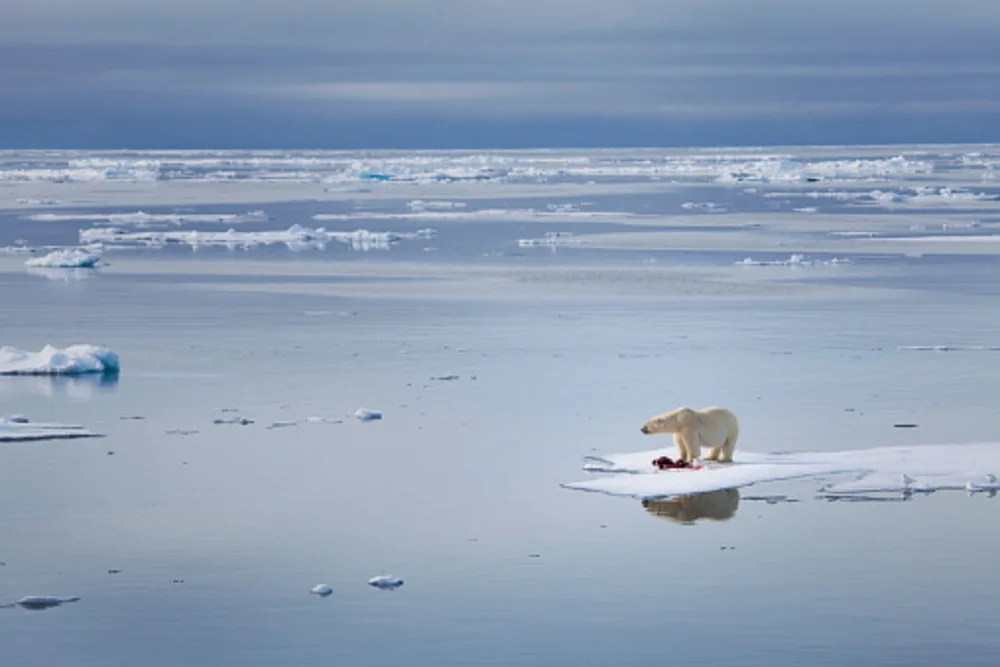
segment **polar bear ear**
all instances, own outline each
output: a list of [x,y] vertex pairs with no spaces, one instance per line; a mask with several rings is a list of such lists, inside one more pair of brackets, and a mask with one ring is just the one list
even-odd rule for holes
[[694,415],[694,412],[690,407],[684,406],[675,411],[677,423],[682,426],[685,425],[691,421]]

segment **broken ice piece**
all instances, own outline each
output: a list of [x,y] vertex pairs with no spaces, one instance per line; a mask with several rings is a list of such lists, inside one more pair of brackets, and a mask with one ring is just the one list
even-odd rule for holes
[[367,583],[372,586],[383,589],[393,589],[397,588],[403,584],[403,580],[390,575],[381,575],[371,578]]
[[289,427],[297,425],[297,422],[293,421],[275,421],[270,424],[267,429],[281,428],[285,427]]
[[330,586],[323,584],[314,586],[311,590],[310,588],[310,593],[323,597],[330,596],[333,592],[332,588]]
[[25,596],[14,603],[26,609],[40,610],[58,606],[65,603],[69,603],[79,601],[80,597],[70,597],[64,598],[49,596]]
[[354,414],[355,417],[363,422],[365,422],[382,419],[382,413],[379,411],[363,409],[363,408],[357,410]]

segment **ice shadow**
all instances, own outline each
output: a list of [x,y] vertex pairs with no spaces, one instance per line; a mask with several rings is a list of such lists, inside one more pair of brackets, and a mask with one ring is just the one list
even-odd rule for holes
[[699,521],[727,521],[733,518],[740,506],[740,493],[737,488],[731,488],[708,492],[682,495],[667,499],[645,499],[641,501],[643,508],[652,516],[682,525],[692,525]]

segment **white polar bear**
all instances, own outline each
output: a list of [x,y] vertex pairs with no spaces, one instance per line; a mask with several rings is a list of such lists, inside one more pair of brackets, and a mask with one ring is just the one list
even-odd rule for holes
[[701,447],[711,447],[708,460],[724,462],[731,462],[739,432],[737,417],[729,410],[718,407],[710,407],[698,410],[682,407],[670,412],[655,416],[646,422],[641,428],[641,432],[648,435],[672,433],[682,460],[692,462],[701,457]]

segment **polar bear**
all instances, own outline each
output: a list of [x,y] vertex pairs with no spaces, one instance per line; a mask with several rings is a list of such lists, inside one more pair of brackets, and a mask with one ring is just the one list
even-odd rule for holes
[[647,421],[641,428],[641,432],[648,435],[672,433],[682,460],[691,462],[701,457],[701,447],[710,447],[709,460],[724,462],[731,462],[739,432],[737,417],[729,410],[718,407],[709,407],[697,410],[686,407],[681,407],[670,412],[655,416]]

